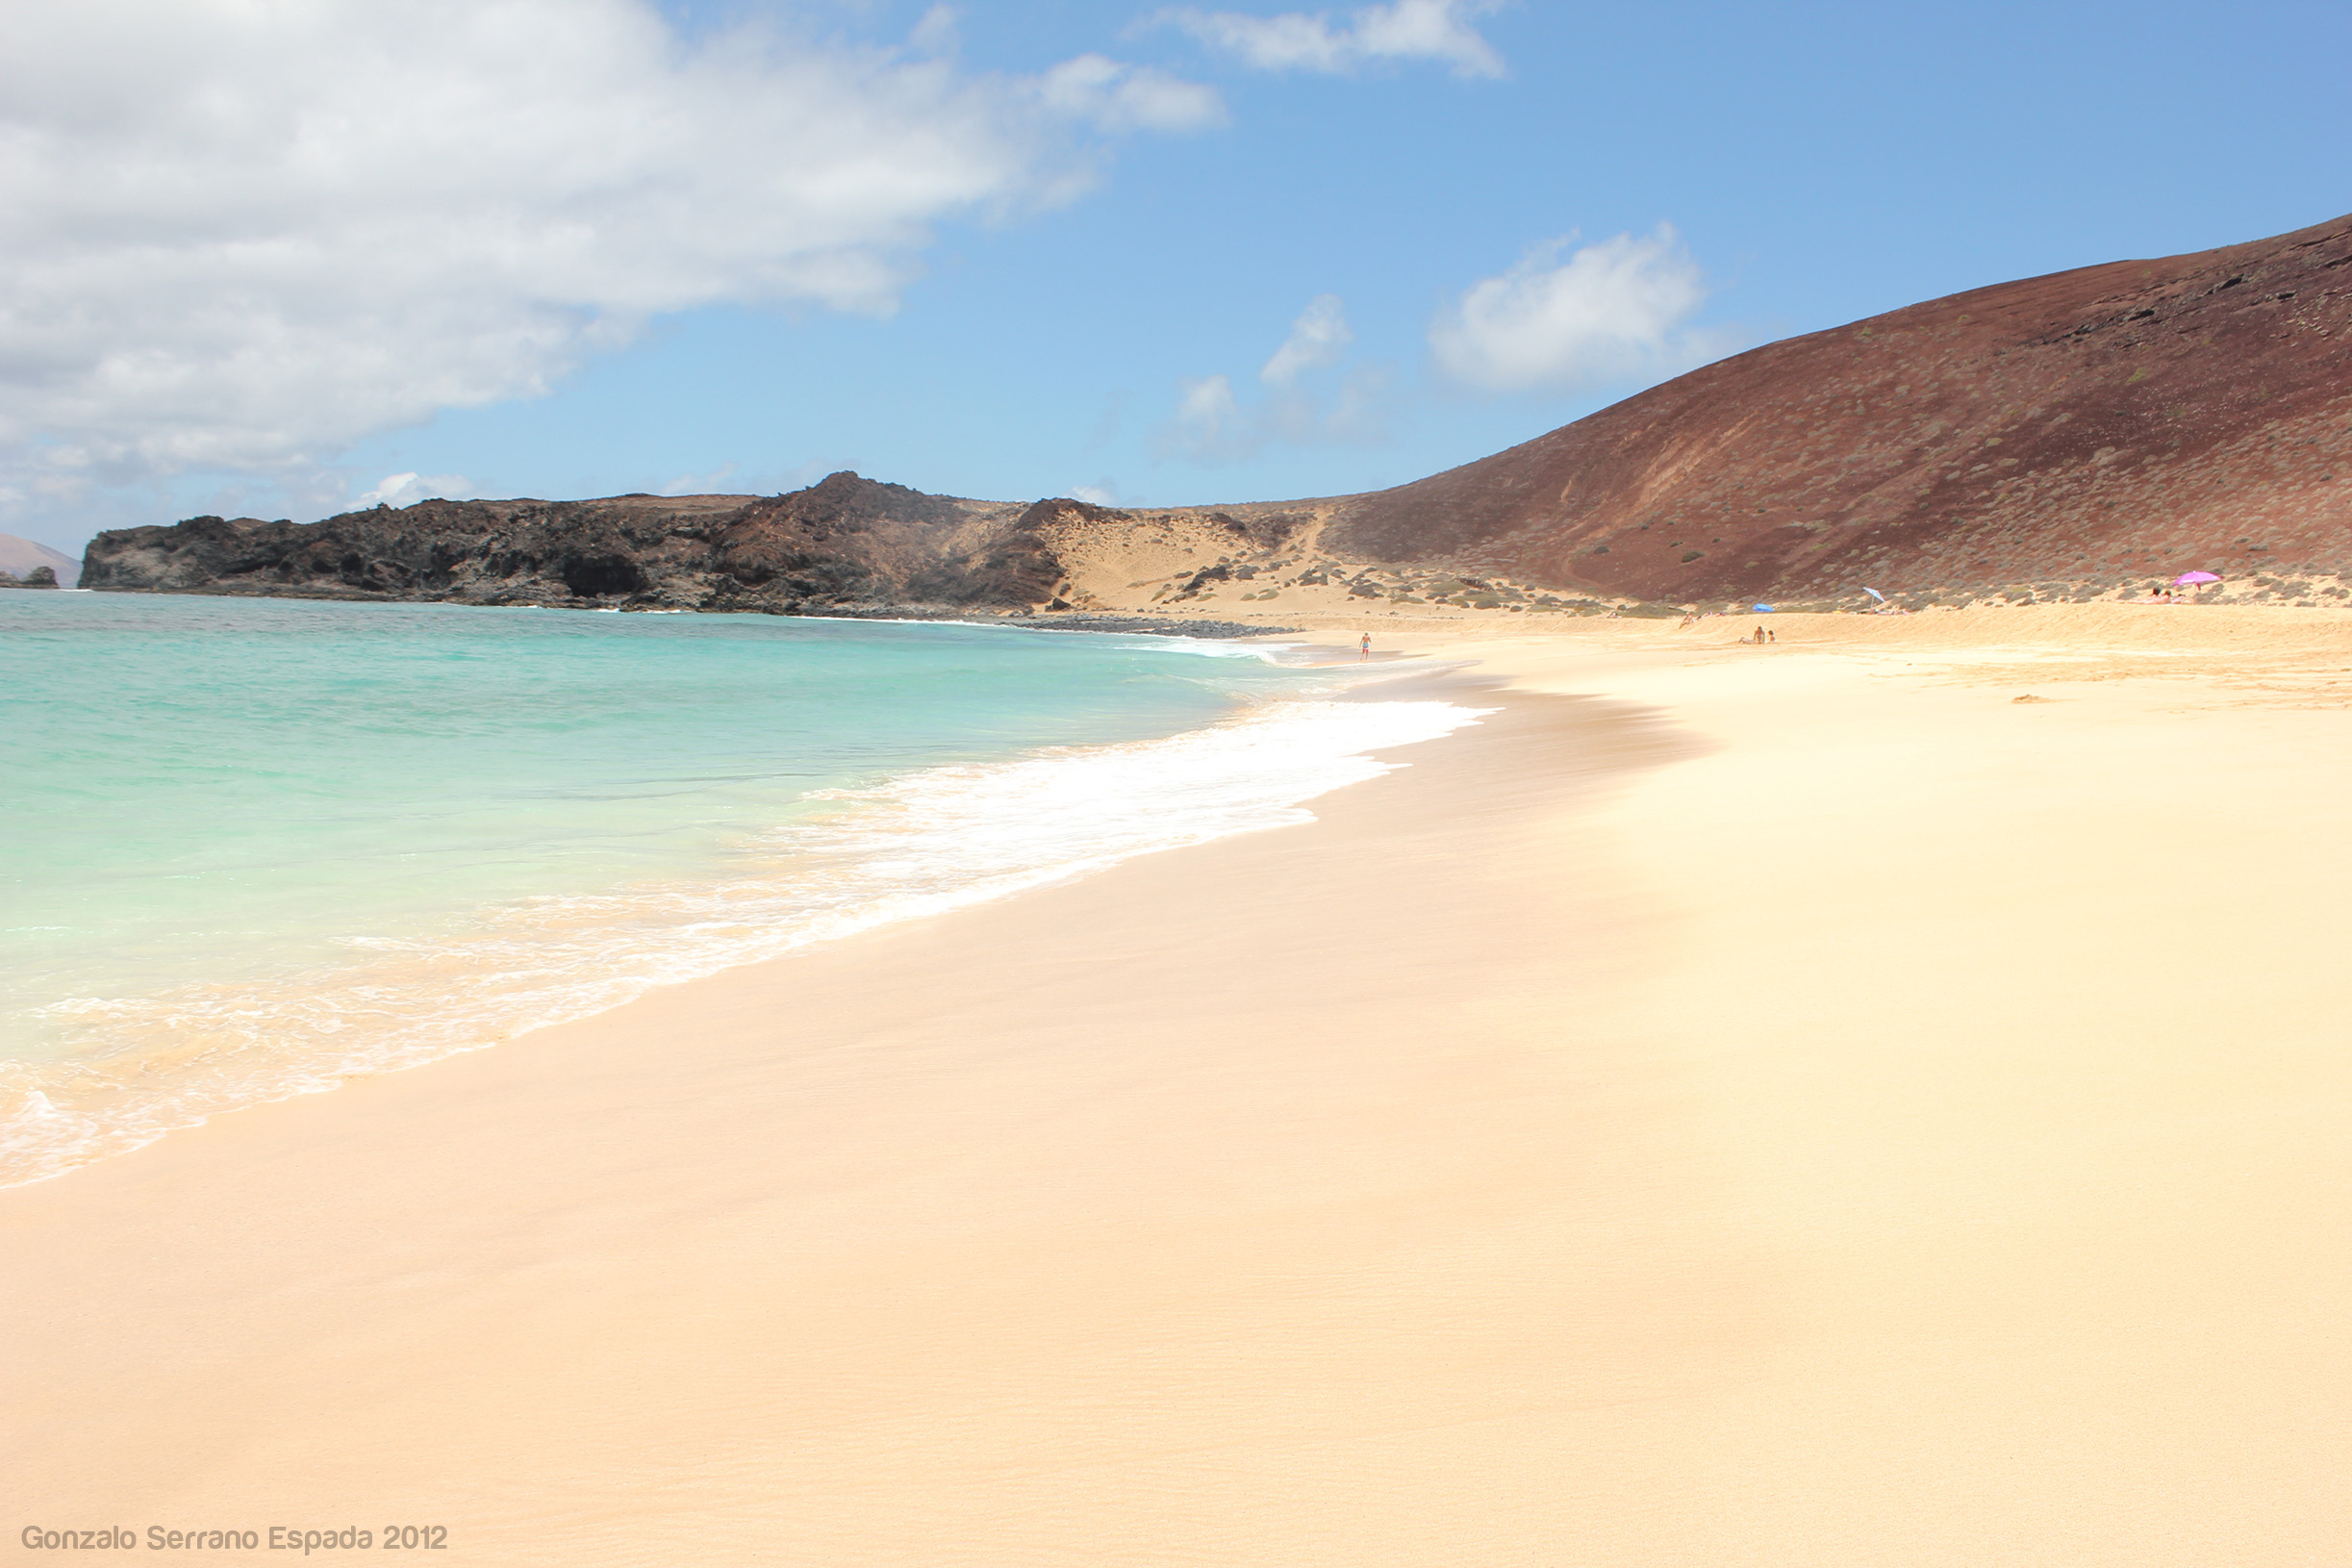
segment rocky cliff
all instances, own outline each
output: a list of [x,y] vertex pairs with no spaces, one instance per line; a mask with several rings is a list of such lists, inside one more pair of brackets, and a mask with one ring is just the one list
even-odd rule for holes
[[84,587],[434,599],[498,604],[602,602],[647,608],[816,610],[880,604],[1024,607],[1051,602],[1058,580],[1054,563],[1038,540],[1031,508],[948,498],[838,472],[809,489],[778,496],[628,496],[577,502],[437,500],[345,514],[306,525],[212,517],[97,535],[85,560]]
[[1757,349],[1681,377],[1520,446],[1422,481],[1343,502],[1323,543],[1359,559],[1447,564],[1556,587],[1679,602],[1764,594],[1794,596],[2053,580],[2090,586],[2176,570],[2341,572],[2352,566],[2352,217],[2270,240],[2166,260],[2121,262],[1978,290]]
[[1277,544],[1304,515],[1266,507],[1136,514],[1057,497],[1024,505],[932,495],[842,472],[803,491],[773,496],[625,496],[582,502],[435,500],[344,514],[312,524],[211,517],[97,535],[87,553],[82,585],[92,589],[435,600],[489,604],[554,604],[792,613],[1026,611],[1116,608],[1137,570],[1179,575]]

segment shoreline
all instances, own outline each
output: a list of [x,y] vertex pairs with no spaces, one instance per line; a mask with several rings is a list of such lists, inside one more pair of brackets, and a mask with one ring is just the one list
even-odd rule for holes
[[[857,785],[835,815],[775,823],[737,845],[735,860],[567,895],[532,894],[443,917],[441,933],[388,943],[395,957],[327,960],[293,982],[225,982],[105,999],[167,1021],[179,1037],[203,1029],[200,1052],[177,1039],[18,1062],[17,1114],[0,1118],[0,1190],[49,1180],[256,1105],[315,1097],[360,1078],[415,1070],[605,1012],[645,996],[891,926],[1093,873],[1127,859],[1280,825],[1307,800],[1378,767],[1360,758],[1382,739],[1471,721],[1408,714],[1346,721],[1333,703],[1413,701],[1352,661],[1302,662],[1279,647],[1235,647],[1162,633],[1188,653],[1336,677],[1318,690],[1231,690],[1222,715],[1161,718],[1189,726],[1134,740],[1032,745],[999,757],[921,765]],[[295,1004],[306,1014],[327,1004],[367,1020],[398,1017],[393,1026],[316,1037],[279,1020],[311,1049],[272,1046],[268,1023]],[[1139,759],[1159,783],[1179,792],[1181,808],[1141,814],[1129,807]],[[594,974],[573,974],[561,953],[587,941],[604,947]],[[1024,827],[1024,811],[1048,806],[1059,813],[1059,838]],[[506,921],[536,904],[543,940],[509,935]],[[449,1003],[412,994],[423,967]],[[606,906],[644,906],[634,924]],[[201,1073],[174,1080],[171,1065],[193,1064]],[[685,905],[703,913],[682,925]]]
[[446,1523],[463,1561],[632,1562],[688,1541],[715,1560],[979,1563],[1519,1561],[1981,1564],[2027,1553],[2080,1564],[2278,1563],[2339,1546],[2352,1372],[2340,1340],[2352,1074],[2340,1057],[2328,919],[2352,869],[2334,796],[2352,740],[2340,627],[2290,646],[2217,630],[2227,656],[2085,623],[2012,657],[1996,636],[1833,644],[1801,636],[1769,650],[1675,642],[1665,627],[1435,629],[1403,650],[1480,662],[1443,681],[1502,712],[1313,804],[1315,823],[1235,837],[671,990],[472,1055],[240,1114],[0,1200],[0,1225],[32,1287],[8,1299],[7,1444],[25,1523]]
[[999,610],[975,620],[973,608],[933,605],[839,605],[811,610],[597,603],[594,600],[554,601],[435,597],[355,590],[341,592],[275,587],[114,587],[94,589],[16,583],[0,587],[44,588],[50,591],[146,596],[217,598],[510,610],[559,610],[578,613],[730,616],[762,616],[795,620],[1013,627],[1018,629],[1189,637],[1212,641],[1293,632],[1296,628],[1207,617],[1182,617],[1119,609],[1046,613]]

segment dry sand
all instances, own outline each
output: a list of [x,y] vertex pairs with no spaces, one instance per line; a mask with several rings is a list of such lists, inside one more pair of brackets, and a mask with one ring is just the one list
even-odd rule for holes
[[1581,623],[1548,636],[1500,616],[1381,640],[1477,662],[1502,711],[1477,730],[1397,753],[1403,771],[1317,801],[1317,824],[1229,841],[672,992],[488,1052],[233,1117],[47,1184],[0,1194],[7,1258],[0,1467],[18,1528],[446,1525],[452,1562],[908,1564],[2303,1564],[2351,1560],[2352,1088],[2339,937],[2352,889],[2352,617],[2105,609],[1780,622],[1777,647],[1732,646],[1738,624]]

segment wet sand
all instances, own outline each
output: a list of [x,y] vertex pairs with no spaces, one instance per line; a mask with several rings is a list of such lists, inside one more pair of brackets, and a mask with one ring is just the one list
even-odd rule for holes
[[1406,769],[1316,801],[1317,823],[1147,858],[1092,878],[672,991],[497,1050],[229,1118],[0,1201],[12,1285],[0,1300],[0,1452],[21,1528],[446,1525],[453,1561],[898,1563],[2268,1564],[2332,1560],[2352,1546],[2339,1475],[2352,1452],[2352,1073],[2338,949],[2352,844],[2340,826],[2352,721],[2325,637],[2254,658],[2048,619],[2009,641],[1945,633],[1785,622],[1769,651],[1621,625],[1550,637],[1435,627],[1402,640],[1512,683],[1480,727],[1393,754]]

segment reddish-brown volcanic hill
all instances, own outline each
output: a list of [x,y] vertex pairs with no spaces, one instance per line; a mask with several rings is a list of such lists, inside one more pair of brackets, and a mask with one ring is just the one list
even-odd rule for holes
[[2352,216],[2274,239],[2168,260],[2114,263],[1962,293],[1755,350],[1691,373],[1515,448],[1412,484],[1344,502],[1325,541],[1341,551],[1379,560],[1438,560],[1531,581],[1669,600],[2059,581],[2109,581],[2201,567],[2229,574],[2266,567],[2337,572],[2352,563]]

